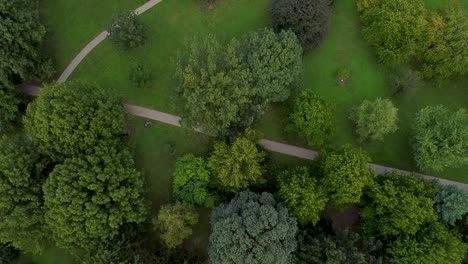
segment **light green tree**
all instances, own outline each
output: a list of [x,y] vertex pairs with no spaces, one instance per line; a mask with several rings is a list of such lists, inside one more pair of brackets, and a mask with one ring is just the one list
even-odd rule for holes
[[292,254],[296,248],[296,238],[297,226],[295,217],[289,216],[288,211],[281,203],[277,203],[271,194],[267,193],[258,194],[248,191],[244,191],[231,200],[229,204],[223,204],[214,209],[211,216],[212,233],[210,235],[208,251],[210,263],[215,263],[232,264],[236,263],[279,264],[291,263],[292,259]]
[[299,223],[304,224],[304,225],[309,223],[316,224],[320,218],[320,214],[325,208],[328,199],[325,190],[323,190],[317,179],[311,173],[307,167],[298,167],[292,170],[283,172],[278,176],[279,180],[278,184],[279,188],[278,195],[281,201],[283,201],[287,208],[290,210],[291,214],[297,218]]
[[25,129],[36,141],[40,151],[57,161],[61,161],[65,158],[87,153],[97,145],[107,144],[112,145],[118,143],[124,127],[125,115],[122,103],[119,98],[95,85],[78,81],[66,82],[68,83],[47,85],[42,88],[40,96],[32,103],[28,107],[24,121]]
[[337,207],[343,207],[350,203],[359,203],[360,201],[363,189],[371,183],[375,174],[367,167],[367,163],[371,161],[366,152],[358,148],[354,148],[350,145],[346,145],[331,151],[324,151],[319,158],[320,166],[323,176],[322,182],[329,198]]
[[422,109],[417,113],[413,126],[414,134],[413,146],[415,159],[419,168],[432,171],[440,172],[447,168],[462,166],[468,164],[468,131],[468,114],[467,110],[462,108],[455,112],[450,111],[445,107],[440,105],[438,106],[429,106]]
[[199,217],[197,212],[193,206],[191,205],[181,203],[177,203],[173,205],[164,205],[160,210],[156,218],[153,219],[153,222],[158,230],[160,230],[161,234],[161,238],[164,242],[168,248],[174,248],[182,244],[184,240],[188,238],[192,233],[192,226],[197,223]]
[[223,141],[217,142],[208,160],[208,165],[213,173],[213,178],[216,184],[222,191],[233,192],[237,192],[246,189],[250,186],[257,186],[262,184],[266,181],[263,176],[264,172],[264,168],[263,163],[266,156],[265,152],[258,149],[256,143],[257,134],[252,129],[247,129],[244,134],[238,137],[230,144]]
[[392,257],[395,263],[410,264],[414,263],[435,264],[445,264],[462,263],[468,249],[468,245],[462,242],[459,234],[450,231],[442,224],[435,222],[421,230],[415,235],[398,237],[396,241],[390,244],[387,249],[388,254]]
[[47,239],[47,233],[44,226],[44,214],[42,202],[41,187],[41,170],[44,164],[39,160],[40,158],[33,148],[32,143],[27,137],[14,136],[10,137],[0,136],[0,243],[10,243],[16,248],[22,251],[34,254],[40,254],[43,249],[44,243]]
[[391,236],[406,235],[413,235],[423,226],[429,223],[436,221],[437,217],[434,208],[434,198],[436,191],[429,182],[425,182],[413,176],[393,174],[378,177],[376,183],[370,186],[367,192],[363,203],[364,207],[361,213],[363,224],[363,228],[366,233],[373,235]]
[[395,132],[398,128],[397,121],[398,123],[398,110],[389,99],[383,99],[379,98],[373,101],[365,100],[358,106],[354,108],[350,118],[354,123],[356,127],[356,131],[359,136],[361,141],[369,140],[383,140],[384,136]]
[[308,144],[313,146],[324,144],[329,136],[334,132],[334,121],[336,109],[335,105],[327,101],[322,97],[315,94],[309,90],[303,90],[296,98],[293,112],[289,118],[290,122],[289,129],[292,131],[297,133],[307,140]]
[[46,212],[46,221],[59,245],[66,247],[79,248],[91,250],[103,242],[108,241],[116,236],[123,225],[130,223],[141,223],[145,218],[146,210],[143,195],[143,178],[135,169],[131,154],[125,149],[119,150],[113,147],[102,147],[98,146],[92,149],[94,153],[66,159],[63,163],[55,166],[43,187]]
[[173,194],[176,200],[182,202],[196,205],[205,206],[210,208],[214,206],[216,198],[210,191],[208,188],[210,182],[211,174],[208,168],[207,162],[204,158],[195,156],[191,154],[186,154],[186,155],[179,157],[176,162],[174,173],[173,190]]

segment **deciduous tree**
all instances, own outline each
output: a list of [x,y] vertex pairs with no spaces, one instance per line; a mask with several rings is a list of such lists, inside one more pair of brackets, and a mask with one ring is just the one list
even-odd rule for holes
[[208,248],[209,258],[211,263],[222,263],[226,264],[235,263],[281,264],[291,263],[292,254],[296,248],[296,241],[295,236],[297,231],[296,220],[288,215],[288,210],[281,204],[276,202],[271,194],[266,193],[258,194],[248,191],[242,192],[228,204],[223,204],[214,209],[211,218],[212,232],[210,236],[209,249]]
[[374,173],[366,166],[370,159],[366,152],[360,149],[347,145],[328,152],[322,152],[320,159],[320,165],[323,175],[322,183],[327,192],[331,202],[332,202],[338,207],[342,207],[350,203],[359,203],[360,201],[363,189],[373,181]]
[[327,34],[329,23],[329,18],[331,15],[333,1],[329,0],[273,0],[270,9],[270,14],[273,28],[278,31],[291,29],[298,37],[304,49],[309,49],[314,48],[320,45]]
[[161,238],[164,242],[168,248],[174,248],[182,244],[184,240],[188,238],[192,233],[192,226],[198,222],[198,213],[192,205],[177,203],[173,205],[164,205],[160,210],[157,216],[153,221],[157,228],[161,233]]
[[398,129],[398,110],[389,99],[383,99],[379,98],[373,101],[365,100],[358,106],[354,108],[350,118],[354,123],[356,127],[356,131],[359,136],[361,141],[369,140],[382,140],[385,135],[393,133]]
[[174,172],[173,193],[175,199],[182,202],[196,205],[205,206],[210,208],[214,206],[216,198],[210,191],[208,187],[211,179],[211,173],[208,168],[207,161],[201,157],[196,157],[190,153],[177,159]]
[[279,188],[278,195],[288,208],[293,216],[295,216],[301,224],[307,224],[309,223],[316,224],[320,218],[320,214],[325,208],[328,199],[325,190],[323,190],[317,179],[312,175],[307,167],[299,167],[289,171],[285,171],[279,175]]
[[147,38],[145,25],[139,19],[137,15],[133,12],[123,12],[118,14],[114,17],[112,22],[108,29],[109,35],[110,40],[123,49],[126,50],[132,49],[143,45]]
[[25,137],[14,137],[0,136],[0,243],[9,243],[17,249],[30,253],[39,254],[43,248],[43,243],[47,237],[44,227],[44,215],[42,203],[41,188],[41,179],[40,175],[43,164],[39,161],[39,156],[34,150],[31,141]]
[[19,115],[19,110],[18,106],[20,101],[12,87],[7,85],[3,85],[0,80],[0,133],[11,127],[12,122],[18,119]]
[[468,164],[468,113],[466,109],[460,109],[456,112],[452,112],[440,104],[439,106],[429,106],[420,110],[417,114],[415,119],[413,128],[414,132],[413,148],[416,162],[420,169],[434,171],[438,172],[442,171],[446,168],[462,166]]
[[257,148],[256,141],[257,136],[253,130],[247,129],[245,133],[237,138],[229,145],[226,142],[222,141],[216,143],[208,161],[208,167],[212,170],[215,183],[222,191],[233,192],[237,192],[246,189],[250,186],[257,186],[264,183],[265,179],[263,177],[264,169],[263,165],[266,155],[265,153]]
[[15,0],[11,1],[3,0],[0,3],[0,13],[3,17],[0,21],[0,82],[23,80],[32,77],[37,77],[41,79],[45,79],[49,77],[53,71],[50,60],[45,59],[45,56],[41,52],[41,46],[45,36],[46,30],[40,21],[38,1],[34,0]]
[[462,242],[459,234],[453,233],[440,223],[435,222],[419,231],[416,235],[404,236],[399,237],[396,241],[390,244],[387,250],[389,254],[393,259],[395,263],[409,264],[414,263],[437,264],[445,264],[462,263],[468,248],[467,244]]
[[140,174],[136,170],[130,153],[125,149],[118,149],[111,147],[102,147],[98,146],[94,148],[94,153],[66,159],[63,163],[54,168],[43,187],[46,212],[46,221],[53,232],[56,239],[60,246],[79,248],[91,250],[104,241],[108,241],[115,237],[123,225],[130,223],[140,223],[144,220],[146,212],[143,195],[143,180]]
[[327,139],[334,131],[335,105],[327,101],[322,97],[315,94],[309,90],[304,90],[299,94],[295,100],[294,112],[289,116],[290,122],[289,129],[297,133],[307,140],[308,144],[313,146],[317,145],[321,145],[325,143]]
[[420,228],[426,224],[436,221],[436,214],[433,208],[434,202],[434,196],[436,191],[429,182],[425,182],[413,176],[393,175],[381,176],[377,179],[376,183],[372,185],[366,193],[364,201],[364,208],[361,213],[363,224],[363,228],[365,232],[372,235],[393,236],[415,234]]
[[61,161],[65,158],[87,153],[97,145],[107,144],[112,145],[117,143],[124,127],[125,113],[121,102],[119,98],[95,85],[77,81],[60,84],[46,85],[41,89],[40,96],[32,103],[28,107],[24,122],[26,131],[35,139],[40,150],[57,161]]

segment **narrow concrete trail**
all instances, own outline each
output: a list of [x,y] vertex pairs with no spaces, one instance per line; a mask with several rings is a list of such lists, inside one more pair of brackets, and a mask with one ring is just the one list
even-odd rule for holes
[[[77,67],[87,55],[103,41],[110,35],[107,31],[103,31],[84,47],[80,52],[72,61],[67,67],[61,75],[57,81],[57,83],[61,83],[67,80]],[[135,10],[134,11],[136,15],[140,15],[161,2],[163,0],[150,0]]]
[[[260,139],[258,143],[267,150],[287,155],[309,160],[314,160],[318,155],[317,151],[281,143],[265,139]],[[129,114],[157,121],[171,125],[181,127],[180,122],[181,118],[177,116],[166,113],[129,104],[125,104],[125,108]],[[375,171],[379,175],[394,171],[395,171],[403,175],[408,175],[413,173],[411,172],[374,164],[368,164],[368,167]],[[419,176],[427,180],[432,180],[436,179],[440,181],[440,183],[447,185],[454,185],[468,192],[468,184],[443,179],[428,175],[416,174]],[[33,96],[38,96],[40,88],[36,86],[28,85],[18,85],[17,90],[22,93]],[[199,129],[194,131],[202,133]]]

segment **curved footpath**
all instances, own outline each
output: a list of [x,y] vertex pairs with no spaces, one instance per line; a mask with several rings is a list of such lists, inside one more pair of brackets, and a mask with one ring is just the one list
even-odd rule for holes
[[[61,75],[57,81],[57,83],[61,83],[67,80],[84,58],[97,46],[109,36],[109,31],[103,31],[82,49],[78,55],[74,58]],[[133,11],[136,15],[140,15],[151,8],[160,3],[163,0],[151,0]]]
[[[309,160],[313,160],[318,156],[318,152],[308,149],[281,143],[265,139],[260,139],[258,143],[266,149],[270,151]],[[171,125],[181,127],[180,122],[180,117],[150,109],[145,108],[138,106],[129,104],[125,104],[125,107],[128,113],[137,116],[157,121]],[[413,173],[411,172],[369,163],[368,167],[375,171],[379,175],[394,171],[395,171],[403,175],[408,175]],[[454,185],[468,192],[468,184],[447,180],[431,176],[419,174],[415,174],[427,180],[432,180],[436,179],[440,181],[440,183],[447,185]],[[18,85],[17,90],[22,93],[33,96],[38,96],[40,87],[29,85]],[[195,131],[202,133],[199,129]]]

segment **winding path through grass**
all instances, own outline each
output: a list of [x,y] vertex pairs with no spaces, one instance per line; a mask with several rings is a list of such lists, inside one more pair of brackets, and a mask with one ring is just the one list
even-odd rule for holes
[[[314,160],[318,155],[317,151],[281,143],[265,139],[260,139],[257,143],[267,150],[309,160]],[[129,114],[165,123],[174,126],[181,127],[180,123],[181,117],[166,113],[129,104],[125,104],[125,108]],[[375,171],[379,175],[380,175],[395,171],[403,175],[415,174],[416,173],[370,163],[368,167]],[[468,184],[443,179],[427,175],[417,174],[416,175],[428,180],[438,179],[440,183],[447,185],[454,185],[468,192]],[[28,85],[18,85],[17,90],[22,93],[33,96],[38,96],[40,88],[36,86]],[[194,131],[202,133],[199,129]]]

